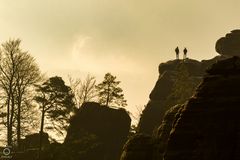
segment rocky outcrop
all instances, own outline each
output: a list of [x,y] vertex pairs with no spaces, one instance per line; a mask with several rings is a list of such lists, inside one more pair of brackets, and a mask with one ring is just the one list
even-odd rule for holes
[[[23,147],[22,150],[34,149],[38,149],[39,147],[40,134],[38,133],[33,133],[35,134],[28,135],[24,138],[26,139],[21,140],[22,146]],[[43,133],[42,141],[42,145],[43,149],[49,146],[50,145],[49,136],[47,133]]]
[[171,132],[165,156],[165,160],[216,160],[214,159],[223,160],[236,160],[240,159],[240,121],[239,117],[240,111],[240,96],[239,92],[240,84],[240,58],[234,57],[229,59],[221,61],[213,65],[197,90],[196,94],[192,97],[184,107],[178,120]]
[[174,106],[167,111],[165,115],[162,123],[158,129],[156,135],[154,135],[155,141],[155,146],[156,149],[154,153],[155,157],[154,159],[158,160],[162,160],[166,150],[168,143],[168,141],[170,134],[171,131],[180,116],[182,110],[184,106],[185,105],[177,105],[175,106]]
[[[137,159],[142,160],[209,160],[217,159],[226,160],[231,159],[235,160],[240,159],[240,124],[239,118],[240,110],[239,106],[240,102],[240,94],[239,90],[240,86],[240,58],[236,57],[226,59],[222,56],[222,60],[219,60],[208,69],[201,83],[198,87],[195,93],[184,105],[177,105],[169,109],[166,113],[160,126],[152,136],[136,136],[130,139],[125,145],[121,160],[133,160]],[[203,64],[209,65],[219,58],[216,58],[210,61],[202,61]]]
[[[39,159],[39,147],[40,135],[39,133],[35,133],[33,134],[32,134],[25,136],[25,139],[21,139],[19,148],[17,148],[17,152],[16,153],[14,146],[13,148],[12,155],[12,159],[15,160],[34,160]],[[42,149],[43,151],[48,150],[48,149],[50,146],[51,145],[49,140],[49,136],[47,133],[43,133],[42,142]],[[44,160],[46,160],[45,159],[41,159]],[[43,158],[43,156],[41,157]],[[8,157],[7,159],[9,159]]]
[[231,31],[231,33],[226,34],[226,36],[219,39],[216,43],[216,44],[215,48],[218,53],[222,55],[233,56],[240,56],[240,30],[238,29],[239,30],[235,30]]
[[[161,63],[159,66],[159,78],[156,83],[149,97],[150,98],[149,102],[143,112],[138,126],[138,132],[145,134],[152,135],[153,131],[157,129],[161,123],[163,119],[165,112],[171,107],[177,104],[183,103],[190,98],[201,81],[206,69],[210,66],[217,61],[226,58],[223,56],[216,56],[215,58],[208,60],[204,60],[200,62],[195,60],[190,59],[180,60],[172,60],[165,63]],[[181,74],[179,68],[184,64],[185,69],[188,73],[189,81],[185,82],[186,87],[191,87],[188,90],[183,88],[179,95],[175,95],[175,97],[171,97],[171,95],[174,91],[177,79]]]
[[176,105],[167,111],[165,115],[162,123],[155,134],[153,136],[141,135],[143,134],[138,134],[129,139],[125,145],[123,151],[121,158],[121,160],[162,160],[163,156],[164,155],[171,129],[172,129],[176,122],[176,120],[179,116],[183,107],[183,105]]
[[112,160],[119,159],[124,144],[127,140],[127,137],[129,133],[130,128],[131,120],[127,112],[123,109],[115,109],[104,106],[101,106],[97,103],[90,102],[84,104],[77,112],[75,116],[71,120],[70,125],[68,129],[66,138],[64,144],[65,145],[73,147],[75,146],[75,150],[77,153],[84,152],[87,156],[83,154],[79,157],[81,158],[97,160]]
[[213,160],[240,160],[240,121],[239,117],[240,111],[240,96],[239,92],[240,84],[240,57],[234,57],[220,61],[213,65],[207,72],[201,84],[196,91],[196,92],[188,101],[185,105],[177,105],[166,112],[162,123],[157,132],[151,136],[136,136],[129,140],[127,144],[125,145],[121,160],[133,160],[137,159],[142,160]]
[[150,136],[148,136],[140,134],[132,137],[128,140],[124,147],[123,152],[121,156],[121,160],[148,160],[152,159],[154,148],[154,139]]
[[[129,133],[131,121],[130,117],[125,109],[117,109],[99,105],[99,103],[89,102],[84,104],[83,104],[81,108],[76,111],[75,115],[71,118],[70,123],[65,140],[63,144],[55,143],[49,144],[46,138],[47,134],[44,134],[44,143],[46,142],[47,145],[45,145],[41,154],[41,160],[96,160],[116,160],[120,159],[121,152],[124,145],[127,140]],[[34,134],[26,137],[24,141],[24,145],[29,147],[29,149],[15,155],[14,154],[14,159],[19,160],[33,160],[38,159],[38,147],[36,150],[35,147],[39,142],[39,138],[38,134]]]

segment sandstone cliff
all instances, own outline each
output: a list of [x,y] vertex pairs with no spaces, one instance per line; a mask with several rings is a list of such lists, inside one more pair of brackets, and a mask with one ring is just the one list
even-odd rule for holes
[[222,160],[235,160],[240,159],[240,125],[239,127],[240,122],[239,118],[240,108],[239,106],[240,102],[240,94],[239,90],[240,86],[240,57],[234,57],[226,60],[220,61],[212,66],[207,75],[198,89],[194,97],[192,97],[184,108],[174,128],[172,129],[165,157],[165,160],[211,160],[215,159]]
[[[146,137],[136,135],[129,140],[125,145],[121,160],[133,160],[137,159],[142,160],[230,160],[240,160],[240,123],[239,116],[240,110],[239,106],[240,102],[240,96],[239,92],[240,86],[240,49],[239,45],[240,35],[240,30],[233,30],[232,32],[219,39],[216,44],[216,51],[222,55],[209,60],[201,61],[200,70],[198,65],[192,70],[199,72],[202,77],[202,71],[207,69],[207,73],[193,96],[183,105],[179,105],[171,108],[166,113],[162,123],[161,122],[162,115],[165,110],[156,110],[157,106],[163,108],[165,104],[163,102],[165,98],[172,89],[166,88],[172,85],[170,77],[175,77],[168,74],[164,77],[166,71],[171,73],[172,69],[171,65],[178,63],[177,61],[171,61],[159,66],[160,75],[159,79],[150,96],[150,101],[144,112],[143,118],[140,120],[144,121],[139,124],[143,131],[151,132],[157,123],[161,123],[157,131],[151,136],[147,136],[147,142]],[[145,155],[141,158],[138,158],[140,150]],[[136,147],[139,142],[144,142],[142,146]],[[147,126],[147,123],[151,123],[149,128],[141,126]],[[151,121],[151,114],[155,119]],[[191,75],[195,74],[190,69]],[[161,116],[157,118],[153,116],[156,115]],[[145,148],[147,143],[149,149]],[[155,105],[155,110],[151,109]],[[152,113],[157,111],[160,113]]]
[[176,105],[167,111],[163,119],[162,123],[155,134],[153,136],[149,136],[140,134],[138,134],[130,138],[125,145],[123,149],[123,154],[122,152],[121,160],[162,160],[164,154],[166,149],[170,132],[179,116],[183,107],[183,105]]
[[234,57],[228,59],[222,60],[213,65],[207,72],[202,82],[194,94],[185,105],[179,105],[171,108],[165,115],[162,123],[157,132],[152,136],[139,136],[137,135],[129,140],[127,144],[125,145],[121,160],[172,160],[235,160],[240,159],[240,122],[239,118],[240,108],[240,94],[239,90],[240,86],[240,57]]
[[[200,62],[195,60],[190,59],[182,60],[172,60],[165,63],[161,63],[159,66],[159,78],[156,83],[149,97],[150,99],[147,105],[142,114],[138,127],[138,132],[145,134],[152,135],[153,131],[157,129],[161,123],[164,115],[167,110],[171,107],[177,104],[182,104],[192,96],[196,88],[201,81],[206,69],[210,66],[217,61],[226,58],[223,56],[218,56],[214,58],[209,60],[204,60]],[[185,78],[181,78],[185,73]],[[180,76],[180,80],[179,79]]]

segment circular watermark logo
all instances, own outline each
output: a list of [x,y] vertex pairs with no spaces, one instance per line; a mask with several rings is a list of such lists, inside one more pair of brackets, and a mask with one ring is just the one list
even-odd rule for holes
[[7,147],[3,149],[3,155],[8,156],[11,154],[11,149],[8,147]]
[[12,147],[11,146],[7,146],[3,148],[2,151],[2,156],[0,156],[0,158],[9,159],[13,158],[12,157]]

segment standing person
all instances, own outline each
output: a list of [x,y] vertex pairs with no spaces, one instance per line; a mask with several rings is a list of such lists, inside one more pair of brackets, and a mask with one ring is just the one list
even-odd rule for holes
[[175,50],[176,54],[176,59],[179,59],[179,50],[178,46]]
[[186,59],[187,57],[187,49],[185,47],[183,51],[184,53],[183,59]]

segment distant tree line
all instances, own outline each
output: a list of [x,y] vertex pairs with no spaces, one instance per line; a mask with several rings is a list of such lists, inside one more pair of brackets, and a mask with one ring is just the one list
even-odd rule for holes
[[0,94],[1,98],[0,103],[0,123],[6,130],[6,139],[7,145],[14,146],[19,149],[21,145],[21,139],[25,136],[34,132],[39,131],[40,136],[39,143],[39,149],[41,152],[42,146],[42,137],[43,133],[50,130],[60,135],[63,135],[67,128],[71,117],[74,113],[83,103],[91,101],[99,102],[102,105],[114,107],[125,107],[127,104],[124,98],[123,90],[119,87],[120,81],[117,81],[115,76],[110,73],[105,74],[104,79],[101,83],[96,84],[96,77],[88,75],[84,81],[78,78],[75,79],[69,76],[69,86],[65,84],[64,80],[58,76],[47,78],[42,74],[38,65],[29,52],[24,51],[20,48],[21,40],[17,39],[15,40],[9,40],[2,44],[0,48]]

